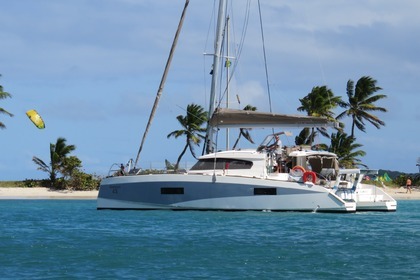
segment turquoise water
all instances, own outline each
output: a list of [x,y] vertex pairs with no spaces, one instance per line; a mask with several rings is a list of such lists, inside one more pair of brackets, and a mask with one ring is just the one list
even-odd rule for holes
[[157,211],[97,211],[95,200],[0,200],[0,279],[207,279],[337,279],[342,277],[353,279],[420,279],[420,201],[399,201],[399,210],[394,213],[370,212],[351,214],[239,212]]

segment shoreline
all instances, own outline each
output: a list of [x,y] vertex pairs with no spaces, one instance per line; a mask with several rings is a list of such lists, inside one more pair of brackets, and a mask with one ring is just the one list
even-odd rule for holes
[[60,190],[52,190],[48,188],[40,187],[29,188],[15,187],[0,187],[0,200],[5,199],[85,199],[96,200],[98,195],[98,190],[90,191],[82,191]]
[[406,193],[406,188],[404,187],[394,188],[386,187],[385,186],[384,191],[390,195],[396,200],[420,200],[420,192],[418,189],[414,188],[412,188],[412,193]]
[[[49,188],[39,187],[30,188],[14,187],[0,187],[0,200],[5,199],[85,199],[96,200],[98,195],[98,190],[88,191],[81,191],[59,190],[50,190]],[[406,193],[406,189],[403,187],[397,188],[393,188],[385,187],[384,190],[396,200],[420,200],[420,191],[416,189],[413,189],[411,195],[410,193]]]

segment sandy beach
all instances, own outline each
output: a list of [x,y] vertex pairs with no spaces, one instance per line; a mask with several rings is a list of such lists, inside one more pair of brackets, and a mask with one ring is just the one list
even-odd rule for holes
[[407,191],[405,187],[395,188],[391,188],[385,187],[385,191],[395,199],[398,200],[420,200],[420,191],[417,189],[412,189],[412,193],[406,193],[406,191]]
[[[7,187],[3,188],[0,188],[0,199],[96,199],[99,191],[80,191],[58,190],[51,190],[47,188],[38,187],[34,188],[20,188]],[[406,189],[402,187],[400,188],[390,188],[386,187],[385,191],[397,200],[420,200],[420,191],[414,189],[410,195],[410,193],[406,193]]]
[[81,191],[59,190],[51,190],[47,188],[40,187],[30,188],[8,187],[0,188],[0,199],[96,199],[99,191]]

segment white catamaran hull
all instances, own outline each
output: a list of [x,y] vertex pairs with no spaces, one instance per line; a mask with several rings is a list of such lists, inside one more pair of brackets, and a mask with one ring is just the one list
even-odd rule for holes
[[362,177],[360,169],[339,170],[337,155],[326,151],[313,151],[304,146],[282,147],[279,137],[289,133],[279,132],[268,135],[257,149],[236,149],[221,151],[217,147],[216,132],[223,128],[292,128],[337,127],[338,123],[323,117],[277,114],[270,112],[263,112],[225,108],[215,108],[217,91],[222,89],[219,72],[223,65],[224,34],[227,21],[225,1],[220,1],[217,20],[215,48],[213,57],[211,86],[207,128],[202,155],[194,166],[184,174],[126,175],[135,173],[141,150],[160,98],[188,1],[187,0],[179,25],[145,132],[134,165],[134,169],[126,171],[123,165],[120,171],[102,180],[97,201],[97,209],[162,209],[185,210],[215,210],[238,211],[248,210],[265,211],[310,211],[347,213],[356,211],[356,202],[363,209],[363,198],[350,198],[340,197],[336,191],[354,189],[353,195],[358,191],[357,184]]
[[359,201],[356,203],[356,207],[357,211],[383,211],[388,212],[396,211],[397,207],[397,202],[389,201]]
[[229,176],[223,176],[180,174],[156,174],[152,175],[146,175],[111,177],[103,179],[100,188],[97,203],[97,209],[137,209],[141,210],[152,209],[195,210],[217,210],[234,211],[253,210],[260,211],[264,210],[275,211],[308,211],[331,212],[353,212],[357,209],[355,202],[346,202],[324,188],[316,185],[293,182],[284,182],[273,180],[265,180],[258,178],[249,178]]
[[335,194],[344,200],[351,200],[356,202],[356,211],[397,211],[397,201],[383,190],[377,186],[373,185],[359,183],[356,190],[350,189],[342,190],[338,190]]

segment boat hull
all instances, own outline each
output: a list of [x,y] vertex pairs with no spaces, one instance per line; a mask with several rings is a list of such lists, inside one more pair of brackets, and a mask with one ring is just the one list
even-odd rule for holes
[[197,175],[184,174],[157,174],[153,175],[124,176],[105,178],[101,183],[97,203],[97,209],[136,209],[141,210],[160,209],[183,210],[214,210],[237,211],[253,210],[258,211],[307,211],[330,212],[354,212],[356,207],[354,202],[346,202],[323,187],[311,184],[273,180],[267,180],[259,178],[227,176]]
[[358,184],[357,189],[355,190],[351,189],[341,190],[337,190],[336,195],[344,199],[350,199],[356,202],[356,211],[379,211],[392,212],[397,210],[397,201],[393,197],[388,194],[382,189],[374,185],[364,184]]
[[360,202],[356,202],[356,210],[359,211],[375,211],[392,212],[397,210],[397,202],[395,201],[358,201]]

